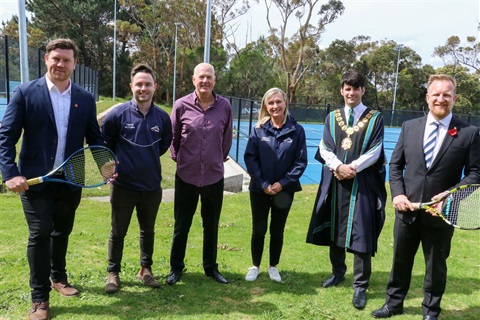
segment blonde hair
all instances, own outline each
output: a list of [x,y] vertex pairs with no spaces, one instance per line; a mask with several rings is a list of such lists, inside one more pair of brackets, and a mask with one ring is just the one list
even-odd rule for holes
[[431,84],[435,81],[449,81],[453,84],[454,88],[454,94],[456,91],[456,80],[452,76],[445,74],[432,74],[434,75],[430,75],[427,85],[427,92],[429,91]]
[[258,121],[256,125],[255,124],[255,128],[260,128],[261,125],[266,123],[271,119],[270,115],[267,110],[266,105],[267,101],[274,95],[280,93],[284,101],[286,106],[284,116],[285,116],[282,125],[286,123],[287,117],[290,115],[288,109],[288,102],[286,93],[282,90],[278,88],[275,87],[268,90],[264,95],[261,102],[261,107],[260,111],[258,115]]

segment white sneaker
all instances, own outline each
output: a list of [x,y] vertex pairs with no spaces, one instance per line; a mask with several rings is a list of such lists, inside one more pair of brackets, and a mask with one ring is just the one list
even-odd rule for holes
[[270,277],[270,279],[277,282],[281,282],[282,280],[278,270],[276,267],[269,267],[268,269],[268,273]]
[[251,266],[253,267],[250,267],[248,272],[246,276],[245,275],[245,280],[248,281],[255,281],[257,278],[259,274],[259,268],[255,266]]

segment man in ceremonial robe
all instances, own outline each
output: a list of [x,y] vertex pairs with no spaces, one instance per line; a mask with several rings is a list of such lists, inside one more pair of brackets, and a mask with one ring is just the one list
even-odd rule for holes
[[377,241],[385,220],[385,205],[386,199],[383,139],[384,135],[384,122],[381,113],[363,105],[362,97],[365,92],[365,79],[358,71],[351,70],[342,75],[340,91],[345,101],[345,107],[332,111],[325,120],[324,133],[315,158],[323,164],[322,175],[307,236],[307,243],[325,246],[329,246],[330,261],[332,265],[332,276],[323,283],[324,288],[335,286],[344,280],[347,267],[345,263],[346,252],[354,253],[353,287],[354,291],[352,303],[355,308],[362,309],[366,306],[366,291],[368,287],[371,273],[371,258],[377,250]]

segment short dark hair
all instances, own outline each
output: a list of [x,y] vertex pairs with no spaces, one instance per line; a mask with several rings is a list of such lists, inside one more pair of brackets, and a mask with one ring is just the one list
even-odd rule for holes
[[155,77],[153,69],[148,65],[146,64],[139,64],[132,68],[130,76],[131,76],[131,81],[133,81],[134,76],[139,73],[147,73],[151,75],[154,81],[155,84],[156,80],[156,77]]
[[58,38],[60,39],[55,39],[49,42],[46,46],[46,52],[47,56],[52,50],[58,49],[73,50],[75,60],[76,59],[77,59],[80,51],[74,41],[70,39],[66,38]]
[[362,74],[357,71],[352,69],[346,72],[342,75],[341,82],[341,88],[343,88],[345,84],[351,86],[355,88],[365,87],[366,83],[366,79],[365,78]]

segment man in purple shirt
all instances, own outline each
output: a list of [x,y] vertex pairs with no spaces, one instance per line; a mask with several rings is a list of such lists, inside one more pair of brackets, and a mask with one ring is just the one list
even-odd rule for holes
[[216,262],[217,256],[218,226],[223,201],[224,175],[224,162],[227,158],[232,142],[232,111],[230,103],[224,98],[214,93],[215,73],[213,66],[207,63],[201,63],[195,67],[192,79],[195,87],[195,91],[175,101],[171,116],[173,135],[172,144],[170,148],[172,158],[177,164],[175,183],[174,214],[175,221],[170,260],[171,269],[166,281],[170,286],[178,282],[185,266],[184,260],[188,235],[197,206],[199,198],[201,199],[201,213],[204,231],[203,248],[203,265],[206,276],[211,277],[218,282],[224,284],[229,283],[220,273]]

